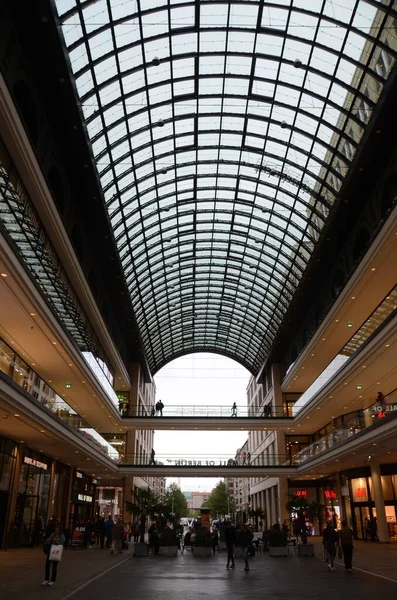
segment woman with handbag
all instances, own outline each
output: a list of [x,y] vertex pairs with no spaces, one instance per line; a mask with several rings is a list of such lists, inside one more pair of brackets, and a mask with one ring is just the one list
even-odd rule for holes
[[[62,527],[58,523],[55,527],[55,531],[51,534],[45,542],[44,551],[46,555],[45,572],[45,579],[42,584],[51,586],[55,583],[57,575],[58,564],[62,558],[63,546],[65,542],[65,537],[62,532]],[[50,572],[52,566],[51,580],[50,577]]]

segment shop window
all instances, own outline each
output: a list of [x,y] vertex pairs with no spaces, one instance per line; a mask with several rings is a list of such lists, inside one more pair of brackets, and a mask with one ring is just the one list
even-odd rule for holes
[[352,498],[351,498],[353,502],[368,502],[369,498],[368,499],[367,478],[358,478],[351,480],[352,494]]
[[381,477],[382,487],[384,498],[385,501],[393,501],[394,499],[393,489],[392,476],[388,475],[389,476],[383,476]]

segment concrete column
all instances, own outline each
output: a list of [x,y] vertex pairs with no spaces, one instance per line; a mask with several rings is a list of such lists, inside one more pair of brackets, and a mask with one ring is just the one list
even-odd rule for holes
[[377,534],[380,542],[389,542],[388,530],[386,516],[385,506],[381,478],[380,466],[378,462],[371,459],[370,462],[374,498],[376,510],[377,526]]
[[14,517],[16,511],[17,497],[19,488],[20,476],[22,462],[22,458],[24,451],[24,445],[20,443],[17,447],[16,452],[15,469],[9,497],[10,499],[8,509],[8,516],[4,539],[6,548],[8,546],[8,542],[10,539],[10,534]]
[[289,521],[290,516],[289,513],[285,507],[288,499],[288,477],[279,477],[278,490],[279,514],[280,518],[279,523],[283,525],[284,520]]
[[65,522],[66,527],[69,527],[70,521],[70,510],[72,494],[73,486],[73,481],[75,474],[75,470],[72,466],[70,469],[69,487],[68,489],[67,508]]
[[59,515],[53,515],[54,511],[52,507],[53,500],[54,494],[55,470],[56,470],[56,460],[54,460],[53,459],[51,467],[50,480],[49,486],[48,501],[47,517],[47,521],[53,516],[59,517],[57,516]]
[[124,486],[123,519],[124,522],[132,522],[133,517],[131,513],[127,512],[125,506],[125,501],[131,501],[133,500],[132,496],[132,492],[134,484],[134,476],[129,475],[124,478]]
[[276,486],[272,486],[270,489],[271,512],[272,521],[270,525],[271,525],[277,522],[277,518],[276,497]]

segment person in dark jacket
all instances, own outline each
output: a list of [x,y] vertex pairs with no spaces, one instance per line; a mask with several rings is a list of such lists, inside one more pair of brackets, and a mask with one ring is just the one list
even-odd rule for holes
[[97,520],[96,526],[96,530],[98,538],[98,546],[99,544],[101,549],[105,548],[104,547],[105,535],[105,521],[103,517]]
[[226,521],[224,531],[225,541],[227,549],[227,562],[226,569],[235,568],[234,555],[234,547],[236,540],[236,531],[234,527],[230,521]]
[[111,516],[109,516],[109,517],[105,522],[106,547],[111,549],[112,543],[112,531],[114,526],[114,522]]
[[347,526],[347,521],[343,519],[342,523],[342,527],[339,533],[339,542],[342,548],[344,559],[345,567],[346,571],[351,572],[352,570],[353,544],[353,532],[351,528]]
[[327,526],[323,533],[323,544],[325,548],[326,553],[328,556],[328,567],[329,571],[335,571],[334,562],[336,554],[336,548],[338,540],[338,535],[333,527],[331,522],[328,522]]
[[243,524],[240,531],[239,540],[240,543],[243,548],[243,554],[245,565],[244,570],[247,571],[249,570],[248,555],[249,557],[249,548],[252,543],[253,535],[249,528],[244,524]]

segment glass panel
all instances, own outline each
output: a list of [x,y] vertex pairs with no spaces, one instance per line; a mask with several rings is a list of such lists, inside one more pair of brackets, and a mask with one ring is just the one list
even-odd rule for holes
[[[257,371],[265,358],[340,191],[395,61],[394,12],[385,3],[325,0],[317,3],[308,0],[232,3],[215,0],[204,3],[171,1],[149,0],[122,4],[114,0],[90,3],[82,9],[79,0],[55,0],[57,8],[102,186],[148,362],[153,373],[179,353],[210,346],[240,361],[252,371]],[[233,307],[227,324],[218,319],[232,297]],[[190,335],[182,335],[180,323],[197,314],[188,324]],[[182,291],[185,276],[193,284]],[[233,282],[226,274],[233,268]]]

